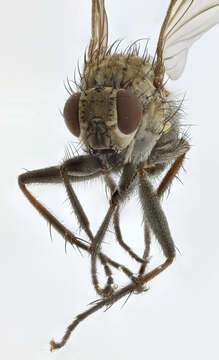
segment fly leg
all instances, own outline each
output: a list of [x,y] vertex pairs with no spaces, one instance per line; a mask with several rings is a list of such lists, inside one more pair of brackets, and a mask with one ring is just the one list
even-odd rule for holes
[[[170,186],[174,178],[182,166],[185,157],[185,153],[184,153],[177,158],[161,182],[157,190],[157,195],[160,199],[164,193]],[[144,219],[144,232],[145,246],[145,250],[143,256],[144,259],[148,259],[149,261],[150,245],[151,241],[150,230],[149,225],[146,219]],[[146,263],[142,265],[139,271],[139,276],[141,277],[145,272],[145,270],[147,262]]]
[[138,277],[140,277],[145,273],[146,267],[148,264],[150,260],[150,255],[151,237],[151,233],[149,225],[147,220],[144,217],[144,236],[145,250],[144,248],[143,258],[145,261],[140,267],[138,274]]
[[119,205],[118,205],[114,213],[114,215],[113,220],[116,237],[117,240],[121,247],[125,249],[132,258],[143,265],[145,265],[147,261],[143,255],[143,258],[142,258],[135,253],[124,241],[122,235],[120,227],[120,209]]
[[[110,297],[106,297],[98,301],[90,308],[84,312],[76,316],[75,320],[67,327],[65,334],[60,342],[51,341],[51,350],[57,349],[63,347],[66,343],[74,329],[86,318],[105,306],[110,306],[122,298],[135,292],[139,293],[146,290],[143,285],[151,280],[168,267],[172,262],[175,256],[175,247],[171,236],[166,218],[160,205],[159,198],[164,192],[166,190],[181,166],[185,155],[181,155],[174,163],[162,181],[156,193],[153,191],[152,187],[148,181],[144,179],[144,173],[140,171],[140,182],[139,186],[141,200],[145,217],[147,213],[147,218],[145,221],[145,249],[143,258],[147,258],[150,250],[150,227],[157,237],[167,258],[167,260],[161,265],[144,275],[145,267],[143,263],[139,271],[139,276],[137,280],[133,281],[131,272],[127,269],[127,275],[131,281],[129,284],[114,292]],[[106,261],[116,268],[120,267],[119,263],[114,264],[114,262],[107,257]],[[148,216],[148,211],[151,216]]]
[[114,212],[118,205],[122,203],[128,196],[132,190],[133,186],[136,182],[137,175],[137,171],[135,166],[131,164],[126,164],[124,167],[120,180],[118,187],[116,187],[111,197],[110,204],[109,208],[101,225],[94,239],[94,252],[97,252],[101,244],[110,221]]
[[164,193],[170,186],[174,178],[182,166],[185,158],[186,152],[178,157],[170,168],[166,175],[164,177],[159,186],[157,190],[157,195],[160,199]]
[[[161,272],[172,263],[175,256],[175,246],[173,241],[171,235],[166,217],[161,207],[159,199],[157,195],[153,190],[154,189],[142,171],[139,175],[139,196],[143,211],[143,217],[148,223],[151,229],[162,248],[164,254],[166,258],[165,262],[153,270],[153,278]],[[143,274],[139,277],[139,281],[142,285],[147,282],[148,276],[151,272],[149,274],[143,275]],[[143,289],[140,288],[140,293]]]
[[[18,181],[20,187],[24,194],[40,214],[59,232],[63,235],[64,234],[68,237],[68,230],[62,225],[61,227],[57,218],[52,215],[31,193],[27,188],[26,185],[36,183],[43,183],[47,184],[56,183],[63,183],[63,168],[66,168],[69,173],[70,180],[73,182],[84,181],[91,179],[101,174],[101,169],[98,161],[96,158],[88,156],[79,156],[72,159],[65,161],[63,165],[59,167],[53,167],[27,172],[19,176]],[[70,196],[70,200],[74,210],[79,223],[90,239],[93,240],[93,236],[91,232],[88,219],[82,207],[73,190],[72,189]],[[71,237],[71,241],[78,239]]]
[[[26,197],[35,208],[49,223],[52,226],[62,235],[64,239],[72,245],[75,245],[81,249],[89,252],[89,245],[88,245],[76,236],[62,224],[59,221],[45,206],[41,204],[41,202],[37,200],[27,188],[27,185],[36,183],[41,184],[54,184],[63,183],[62,178],[60,174],[60,167],[51,167],[37,170],[29,171],[20,175],[18,179],[19,186],[22,191]],[[79,178],[77,177],[72,177],[72,181],[83,181],[94,177],[99,175],[90,174],[90,176],[83,176]]]
[[[142,206],[144,214],[144,221],[148,226],[145,235],[145,254],[149,255],[150,243],[150,227],[161,246],[164,253],[167,259],[164,263],[153,270],[153,277],[157,275],[165,269],[172,263],[175,256],[175,246],[172,239],[167,221],[162,209],[159,203],[159,200],[171,184],[174,178],[182,166],[185,156],[186,152],[179,156],[172,165],[164,177],[157,189],[156,194],[153,190],[151,185],[146,178],[143,170],[139,172],[140,181],[139,186],[139,193]],[[139,279],[143,282],[147,282],[147,274],[143,276],[145,270],[143,264],[139,271]]]
[[[64,183],[67,193],[75,214],[80,225],[88,236],[92,244],[92,242],[94,237],[90,229],[89,221],[77,197],[70,184],[70,182],[76,182],[85,181],[101,175],[101,169],[99,168],[99,164],[94,157],[85,156],[81,156],[68,160],[60,167],[52,167],[38,170],[30,171],[20,175],[18,179],[19,186],[26,197],[36,209],[49,223],[52,226],[62,235],[66,242],[68,242],[72,245],[75,245],[81,249],[91,253],[91,246],[77,237],[61,223],[59,221],[55,216],[50,213],[47,208],[40,203],[31,193],[27,188],[27,185],[37,183],[45,184]],[[111,262],[111,266],[118,268],[120,265],[101,253],[99,253],[98,256],[102,265],[104,266],[104,270],[108,280],[107,281],[106,288],[108,288],[113,282],[111,271],[107,262]],[[98,293],[102,293],[102,289],[99,289]]]
[[[69,160],[62,165],[60,169],[60,172],[67,194],[73,209],[76,215],[81,228],[85,231],[89,238],[92,246],[94,241],[94,237],[90,229],[88,219],[75,193],[72,187],[70,180],[70,175],[75,172],[74,165],[74,159]],[[96,291],[101,297],[106,293],[111,293],[113,288],[114,282],[113,283],[112,271],[107,263],[106,258],[103,254],[99,253],[98,256],[100,261],[104,268],[105,274],[107,278],[107,282],[104,288],[101,288],[96,273],[92,273],[92,281]]]
[[[114,213],[121,202],[123,202],[130,193],[136,180],[137,172],[136,167],[131,164],[126,164],[123,170],[118,187],[111,196],[110,205],[106,215],[94,239],[93,244],[93,248],[91,254],[91,272],[93,280],[97,277],[97,256],[100,250],[100,247],[111,219]],[[113,292],[113,288],[109,293],[102,295],[105,296],[111,296]]]
[[[77,237],[58,220],[55,216],[51,214],[49,210],[38,201],[31,193],[27,188],[27,185],[36,183],[40,184],[59,184],[63,182],[63,178],[60,172],[60,167],[55,166],[53,167],[30,171],[22,174],[18,178],[19,187],[22,191],[26,197],[39,213],[48,221],[50,225],[54,227],[66,241],[70,243],[70,244],[90,253],[91,251],[91,247]],[[61,342],[57,343],[52,340],[50,344],[51,344],[51,350],[62,347],[66,342],[70,335],[72,331],[78,323],[97,310],[107,304],[107,300],[103,300],[103,302],[98,303],[91,309],[90,309],[76,318],[75,322],[69,326]],[[112,260],[101,252],[97,255],[102,263],[109,264],[113,267],[117,269],[121,269],[127,276],[131,277],[132,275],[130,271],[125,267]],[[85,176],[78,177],[74,175],[76,174],[69,175],[72,181],[83,181],[94,178],[99,175],[98,170],[96,173]],[[84,219],[80,222],[86,224],[87,221],[82,212],[82,215],[77,214],[78,218]],[[108,265],[107,271],[105,270],[106,273],[110,267]],[[108,274],[110,278],[110,269]],[[78,200],[75,200],[76,205]],[[89,229],[86,233],[89,234]]]
[[[143,265],[146,261],[137,255],[124,241],[122,237],[122,235],[120,227],[120,207],[118,204],[117,207],[114,213],[113,220],[114,227],[116,238],[116,239],[122,248],[135,260]],[[117,185],[116,184],[112,178],[108,175],[105,175],[104,177],[105,181],[111,192],[112,195],[116,190]]]
[[[74,246],[91,254],[92,247],[84,241],[78,237],[77,237],[66,227],[39,201],[35,197],[28,189],[27,186],[31,184],[59,184],[63,183],[63,174],[65,174],[65,168],[68,176],[64,175],[65,181],[65,186],[74,210],[81,226],[85,231],[92,243],[93,239],[93,236],[90,229],[88,220],[81,206],[79,201],[73,191],[70,187],[68,181],[75,182],[79,182],[92,179],[102,174],[102,170],[98,168],[98,164],[93,157],[84,156],[75,158],[64,163],[61,167],[57,166],[37,170],[29,171],[20,175],[18,179],[19,186],[26,197],[39,213],[47,220],[50,225],[58,231],[65,241]],[[130,278],[132,273],[124,266],[111,259],[101,252],[97,255],[104,268],[107,278],[106,290],[108,289],[110,284],[112,284],[112,275],[109,266],[111,266],[122,271]],[[94,282],[98,280],[93,277]],[[102,294],[102,289],[98,292]]]

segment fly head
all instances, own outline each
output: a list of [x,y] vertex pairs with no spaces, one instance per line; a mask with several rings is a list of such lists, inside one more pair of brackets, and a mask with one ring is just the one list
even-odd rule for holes
[[81,138],[88,151],[98,155],[103,155],[110,156],[113,154],[119,154],[129,147],[134,138],[138,128],[142,120],[142,106],[136,95],[129,90],[110,88],[112,87],[95,87],[80,93],[73,94],[67,101],[64,108],[64,119],[69,130],[76,136]]

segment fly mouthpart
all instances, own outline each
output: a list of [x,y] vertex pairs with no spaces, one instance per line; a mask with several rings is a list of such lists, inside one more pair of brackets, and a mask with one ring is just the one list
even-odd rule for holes
[[115,150],[107,148],[91,148],[92,153],[96,155],[100,154],[107,155],[112,155],[116,153]]

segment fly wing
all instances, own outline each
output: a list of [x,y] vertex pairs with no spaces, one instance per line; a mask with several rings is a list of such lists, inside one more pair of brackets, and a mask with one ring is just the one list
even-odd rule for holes
[[108,40],[108,23],[107,16],[104,3],[104,0],[92,0],[92,35],[89,46],[88,56],[89,60],[96,52],[100,53],[106,49],[107,48]]
[[185,65],[189,49],[195,41],[199,39],[202,35],[219,22],[219,0],[172,0],[169,6],[166,17],[162,26],[159,39],[156,53],[157,57],[157,62],[155,72],[157,85],[161,82],[165,71],[171,79],[175,80],[179,78],[183,72]]

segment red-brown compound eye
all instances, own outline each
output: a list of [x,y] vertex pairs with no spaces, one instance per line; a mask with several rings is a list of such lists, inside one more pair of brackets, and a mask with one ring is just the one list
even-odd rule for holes
[[71,133],[76,136],[79,137],[80,133],[79,114],[79,102],[81,93],[74,93],[66,102],[64,108],[63,114],[65,121],[66,124]]
[[130,134],[136,130],[142,118],[142,106],[139,101],[137,97],[131,91],[127,90],[119,90],[117,94],[117,112],[118,124],[119,130],[123,133],[127,135]]

